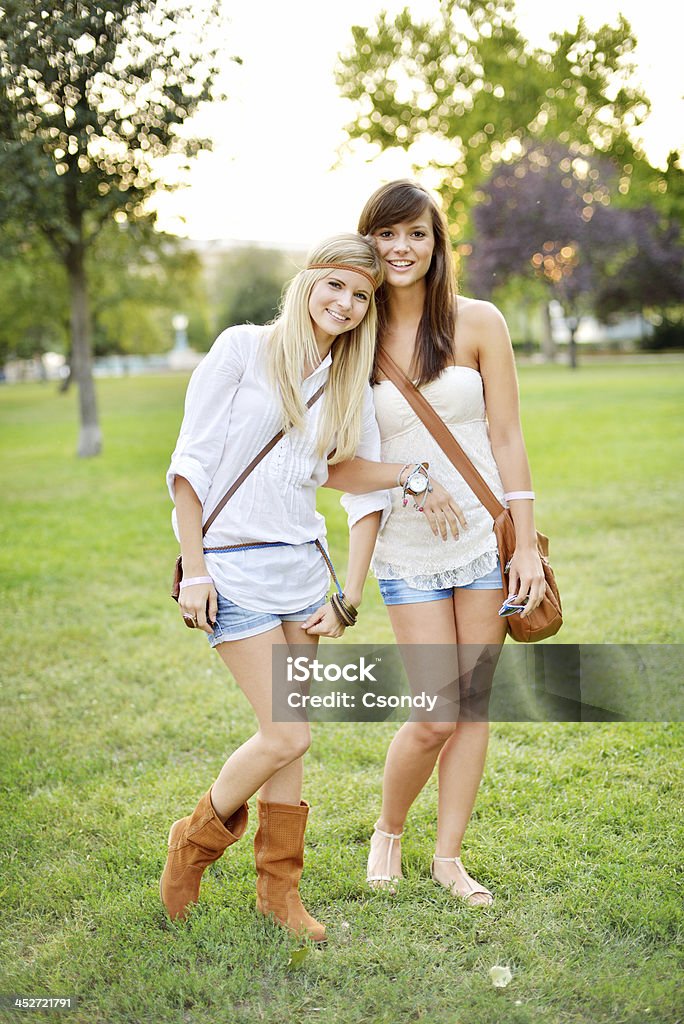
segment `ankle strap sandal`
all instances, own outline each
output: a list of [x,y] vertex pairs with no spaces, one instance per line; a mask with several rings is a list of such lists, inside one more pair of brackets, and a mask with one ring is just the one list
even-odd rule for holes
[[[470,905],[491,905],[494,900],[493,894],[480,883],[476,882],[465,870],[460,857],[442,857],[434,856],[431,868],[431,876],[433,880]],[[456,865],[468,891],[462,892],[455,888],[456,883],[446,884],[434,877],[434,866],[435,862],[451,863]],[[472,903],[472,896],[481,895],[488,897],[486,902],[479,901]]]
[[395,841],[400,840],[403,836],[403,832],[396,834],[387,832],[374,825],[374,832],[385,838],[390,840],[387,853],[386,868],[385,874],[377,875],[367,875],[367,883],[381,882],[392,883],[399,881],[399,877],[390,875],[391,860]]

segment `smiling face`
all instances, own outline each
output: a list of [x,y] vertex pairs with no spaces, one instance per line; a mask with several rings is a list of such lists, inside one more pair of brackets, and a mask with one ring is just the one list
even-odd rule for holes
[[434,231],[429,211],[427,207],[413,219],[389,225],[383,225],[372,231],[384,266],[386,284],[392,287],[402,288],[422,280],[427,273],[432,259],[435,243]]
[[371,287],[365,275],[349,270],[341,270],[335,269],[314,284],[310,295],[308,307],[312,322],[316,342],[322,355],[328,351],[336,337],[357,327],[361,322],[368,311],[372,293]]

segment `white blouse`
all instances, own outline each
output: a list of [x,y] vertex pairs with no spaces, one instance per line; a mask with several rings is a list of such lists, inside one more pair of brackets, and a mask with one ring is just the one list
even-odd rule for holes
[[[383,380],[375,385],[373,392],[377,419],[382,439],[382,461],[403,463],[427,460],[430,464],[430,473],[448,491],[463,510],[468,526],[455,541],[450,533],[446,542],[434,536],[423,516],[416,512],[412,498],[404,508],[400,489],[391,491],[391,512],[381,528],[372,563],[373,573],[380,579],[404,579],[413,587],[424,590],[465,585],[493,570],[497,561],[497,548],[491,517],[393,383]],[[463,366],[449,366],[433,381],[422,387],[422,391],[502,504],[504,489],[492,451],[486,418],[482,378],[477,370]],[[345,496],[347,510],[353,509],[356,498]]]
[[[204,537],[205,548],[277,540],[289,546],[205,554],[206,566],[220,595],[247,609],[287,614],[323,601],[329,586],[328,571],[319,550],[309,541],[326,539],[325,519],[316,511],[316,489],[327,481],[327,460],[317,452],[318,424],[325,398],[325,393],[307,413],[303,430],[290,430],[253,470],[225,506]],[[167,474],[167,484],[173,501],[176,474],[187,479],[203,505],[203,523],[241,472],[281,427],[281,404],[269,382],[265,357],[269,328],[246,325],[225,329],[193,373],[187,389],[184,418]],[[371,390],[368,386],[364,398],[362,437],[356,454],[378,462],[380,458],[380,441]],[[389,512],[389,492],[378,491],[358,496],[349,526],[373,511]],[[332,360],[329,354],[302,384],[302,398],[305,403],[327,379]],[[172,514],[173,529],[178,538],[175,507]]]

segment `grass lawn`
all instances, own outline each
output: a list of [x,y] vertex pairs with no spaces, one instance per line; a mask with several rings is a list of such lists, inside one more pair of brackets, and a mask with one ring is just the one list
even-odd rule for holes
[[[310,910],[327,923],[331,942],[321,951],[298,945],[254,912],[253,817],[246,837],[205,874],[200,903],[185,924],[169,924],[159,902],[158,887],[169,823],[192,808],[230,751],[251,733],[253,722],[244,700],[203,637],[185,629],[167,592],[175,549],[163,476],[180,420],[185,380],[170,376],[98,382],[106,449],[98,460],[75,459],[76,395],[58,396],[53,385],[21,385],[0,390],[3,652],[0,703],[0,896],[0,995],[79,996],[80,1006],[63,1017],[79,1024],[223,1024],[283,1021],[396,1024],[674,1024],[684,1018],[681,979],[681,895],[676,889],[681,860],[682,727],[677,724],[494,724],[485,780],[466,840],[465,862],[497,895],[493,908],[476,910],[456,903],[430,880],[437,788],[429,783],[411,812],[404,844],[405,881],[396,897],[366,891],[363,880],[368,837],[378,811],[383,754],[396,726],[381,723],[317,725],[304,792],[312,805],[303,893]],[[549,536],[566,612],[564,643],[681,643],[681,534],[684,363],[521,370],[525,430],[537,493],[537,523]],[[393,635],[372,579],[351,642],[390,642]],[[336,565],[343,573],[346,529],[334,491],[321,494]],[[492,965],[509,966],[514,979],[505,989],[494,989],[488,974]],[[0,1009],[0,1020],[26,1019],[27,1014]]]

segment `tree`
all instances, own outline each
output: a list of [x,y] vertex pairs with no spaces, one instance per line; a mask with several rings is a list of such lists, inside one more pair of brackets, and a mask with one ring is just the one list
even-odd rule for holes
[[[605,320],[615,313],[635,312],[643,315],[645,310],[655,312],[660,322],[670,326],[681,325],[684,306],[684,248],[680,223],[660,216],[655,208],[646,206],[628,212],[631,242],[617,271],[600,279],[595,296],[595,309],[598,316]],[[682,334],[680,326],[679,334],[680,342]]]
[[181,305],[193,324],[192,344],[201,349],[206,349],[210,331],[208,307],[200,258],[181,239],[155,231],[148,221],[120,225],[113,223],[101,232],[92,248],[88,264],[89,279],[92,285],[93,345],[95,353],[150,353],[168,351],[172,340],[171,319]]
[[277,314],[285,282],[294,276],[296,269],[282,252],[264,249],[254,246],[248,246],[227,254],[220,262],[215,273],[213,289],[218,330],[231,325],[249,322],[259,324],[266,323]]
[[610,204],[617,172],[605,158],[589,160],[579,154],[580,147],[566,149],[555,143],[531,149],[520,160],[500,165],[482,191],[482,201],[476,206],[473,216],[474,236],[468,270],[469,278],[478,294],[490,294],[497,283],[511,276],[523,276],[542,281],[563,307],[571,332],[571,366],[576,364],[574,337],[581,314],[591,308],[600,282],[618,272],[625,253],[633,243],[633,222],[630,212]]
[[[0,248],[0,367],[10,359],[28,359],[39,358],[47,351],[64,351],[69,331],[69,309],[65,275],[63,269],[54,259],[46,241],[38,237],[30,241],[22,240],[20,232],[8,226],[3,234],[3,243]],[[8,235],[14,235],[10,247]]]
[[101,441],[92,371],[92,334],[86,256],[101,230],[113,219],[122,221],[146,218],[145,201],[162,186],[163,157],[174,156],[181,164],[210,144],[182,129],[199,105],[212,97],[220,42],[217,0],[98,0],[89,4],[76,0],[47,5],[38,0],[2,0],[0,24],[0,223],[22,221],[28,233],[41,232],[66,270],[70,295],[73,372],[79,384],[81,427],[77,454],[87,457],[99,453]]
[[[191,320],[193,348],[207,349],[211,328],[202,266],[197,254],[178,238],[155,231],[148,221],[129,223],[107,223],[87,252],[86,271],[92,296],[91,304],[93,354],[163,352],[170,348],[172,341],[171,320],[181,304]],[[47,243],[39,234],[21,242],[18,225],[12,246],[0,246],[0,361],[0,365],[9,358],[30,359],[52,350],[64,354],[71,365],[71,346],[69,332],[69,289],[64,268],[56,261]],[[67,390],[71,375],[65,377],[59,389]]]
[[649,205],[634,210],[614,204],[620,172],[606,157],[588,159],[579,155],[579,147],[564,148],[555,143],[527,151],[525,157],[498,167],[482,191],[482,201],[474,208],[472,252],[468,262],[468,278],[478,294],[490,294],[499,283],[513,276],[541,281],[563,307],[571,330],[571,364],[575,364],[574,333],[583,312],[591,311],[603,319],[616,312],[642,312],[647,308],[660,308],[661,314],[684,303],[684,247],[681,241],[681,228]]
[[[575,30],[553,35],[550,50],[533,49],[516,28],[514,0],[442,0],[435,21],[415,21],[408,7],[393,20],[383,11],[372,28],[353,26],[354,47],[342,57],[336,78],[343,94],[357,105],[356,119],[346,128],[351,140],[362,140],[380,150],[397,147],[414,153],[417,166],[436,170],[446,210],[456,231],[464,231],[472,202],[478,199],[478,189],[500,162],[522,156],[528,139],[533,147],[555,138],[565,145],[578,144],[584,157],[595,151],[610,153],[619,166],[621,187],[629,191],[632,174],[645,163],[642,155],[629,140],[628,130],[638,126],[649,111],[648,99],[629,83],[630,57],[637,43],[625,18],[620,17],[616,26],[590,31],[581,17]],[[657,186],[669,187],[666,176],[660,173]],[[649,167],[651,178],[658,173]]]

